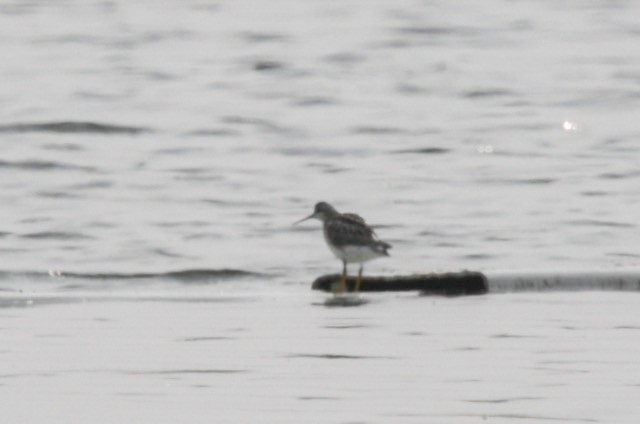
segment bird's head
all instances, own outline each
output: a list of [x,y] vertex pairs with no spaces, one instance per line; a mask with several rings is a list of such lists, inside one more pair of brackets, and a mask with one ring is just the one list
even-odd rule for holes
[[339,214],[331,205],[326,202],[319,202],[315,205],[314,212],[310,215],[295,223],[294,225],[309,219],[317,219],[323,222]]

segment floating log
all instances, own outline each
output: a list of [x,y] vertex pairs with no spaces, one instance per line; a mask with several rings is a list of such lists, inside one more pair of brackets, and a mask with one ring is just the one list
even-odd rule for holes
[[[362,278],[360,292],[405,291],[419,291],[423,294],[452,296],[461,295],[477,295],[491,293],[542,291],[612,290],[617,291],[640,291],[640,271],[619,270],[615,271],[596,270],[589,272],[573,272],[569,271],[555,272],[518,271],[500,272],[496,271],[483,273],[470,271],[421,274],[402,276],[366,276]],[[332,292],[339,286],[340,274],[332,274],[319,277],[313,282],[312,289]],[[356,277],[347,277],[347,292],[354,292]]]
[[[426,294],[449,295],[474,295],[486,293],[488,289],[486,278],[482,273],[465,271],[456,273],[436,273],[386,277],[374,276],[366,276],[362,278],[360,292],[402,291],[420,291]],[[319,277],[313,282],[312,289],[331,292],[338,287],[340,280],[340,274],[332,274]],[[347,291],[354,292],[356,277],[347,277]]]

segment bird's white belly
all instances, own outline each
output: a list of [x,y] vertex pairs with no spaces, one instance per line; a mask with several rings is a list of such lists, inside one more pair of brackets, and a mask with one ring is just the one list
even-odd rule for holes
[[367,246],[343,246],[342,249],[335,247],[328,243],[330,249],[334,254],[338,258],[349,263],[362,263],[382,256]]

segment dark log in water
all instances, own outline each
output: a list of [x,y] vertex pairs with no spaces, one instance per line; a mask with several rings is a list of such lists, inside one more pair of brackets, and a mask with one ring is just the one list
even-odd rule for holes
[[[434,273],[403,276],[367,277],[362,278],[361,292],[396,291],[419,291],[424,294],[441,295],[473,295],[491,293],[546,291],[577,291],[581,290],[616,291],[640,291],[640,271],[632,270],[595,270],[591,271],[564,271],[560,272],[516,271],[499,272],[495,271],[484,273],[467,271],[451,273]],[[318,277],[311,287],[316,290],[332,291],[339,286],[340,277],[337,273]],[[347,292],[353,292],[357,278],[350,276],[347,280]]]
[[[436,273],[401,276],[376,277],[366,276],[362,278],[360,292],[403,291],[418,291],[428,294],[445,295],[449,296],[458,295],[472,295],[485,294],[488,290],[487,281],[484,275],[478,272],[465,271],[454,273]],[[313,282],[312,289],[330,292],[340,284],[340,274],[332,274],[319,277]],[[356,277],[347,277],[347,291],[354,292]]]

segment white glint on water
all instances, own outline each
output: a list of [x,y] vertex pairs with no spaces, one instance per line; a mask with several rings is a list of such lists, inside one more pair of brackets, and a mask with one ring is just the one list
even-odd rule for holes
[[580,127],[578,123],[574,121],[565,120],[562,125],[563,130],[569,132],[576,132],[580,130]]
[[493,146],[489,145],[479,145],[478,147],[477,145],[476,151],[481,154],[490,154],[494,152],[494,150]]

